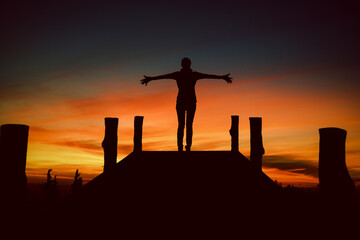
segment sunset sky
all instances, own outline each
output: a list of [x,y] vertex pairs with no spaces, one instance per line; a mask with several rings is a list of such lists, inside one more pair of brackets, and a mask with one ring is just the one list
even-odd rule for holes
[[104,117],[119,117],[118,162],[132,151],[133,124],[134,116],[144,116],[143,150],[176,150],[177,121],[175,107],[177,88],[174,80],[153,81],[146,87],[139,84],[144,75],[152,76],[178,71],[182,57],[190,57],[194,71],[216,74],[231,74],[234,82],[230,85],[221,80],[200,80],[196,88],[198,101],[194,124],[193,150],[230,150],[230,135],[231,115],[240,115],[240,151],[247,157],[250,152],[249,117],[263,117],[263,139],[265,151],[262,170],[274,180],[298,186],[317,186],[319,127],[338,127],[347,130],[346,155],[347,166],[353,179],[360,183],[360,44],[359,7],[353,2],[333,4],[322,1],[268,1],[117,1],[34,1],[1,4],[0,15],[0,124],[14,123],[30,125],[26,174],[29,182],[45,181],[47,169],[52,168],[60,183],[73,177],[77,168],[86,182],[103,171],[103,152],[101,145],[104,135]]

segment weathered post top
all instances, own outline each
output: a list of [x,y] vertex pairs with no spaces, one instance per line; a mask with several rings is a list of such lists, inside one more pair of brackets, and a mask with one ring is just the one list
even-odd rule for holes
[[134,147],[133,151],[136,152],[142,151],[142,134],[143,130],[142,129],[143,125],[143,121],[144,117],[142,116],[135,116],[134,121],[134,137],[133,142],[134,140]]
[[1,158],[5,161],[1,163],[15,169],[20,172],[25,172],[28,138],[29,126],[25,125],[15,124],[5,124],[1,126],[0,145],[1,143]]
[[231,128],[229,132],[230,132],[231,138],[231,151],[235,151],[238,152],[239,150],[239,116],[237,115],[232,115],[231,118],[232,122],[231,123]]
[[250,124],[250,143],[251,147],[250,154],[250,159],[253,165],[256,170],[262,171],[262,157],[265,152],[264,147],[263,149],[262,132],[262,118],[260,117],[251,117],[249,118]]
[[1,126],[0,131],[0,157],[2,169],[0,184],[5,197],[11,197],[11,201],[15,201],[20,200],[25,196],[27,180],[26,175],[26,164],[27,152],[28,140],[29,126],[25,125],[15,124],[6,124]]
[[105,119],[105,135],[104,139],[102,143],[102,146],[104,150],[104,172],[106,172],[111,169],[113,168],[116,163],[117,157],[117,148],[118,138],[117,134],[118,128],[118,118],[114,118],[108,117],[106,118]]
[[345,149],[346,137],[347,133],[346,130],[338,128],[322,128],[318,130],[320,135],[319,152],[319,181],[320,191],[324,194],[328,195],[332,195],[332,197],[346,197],[354,191],[355,187],[354,183],[349,174],[346,166],[345,153]]

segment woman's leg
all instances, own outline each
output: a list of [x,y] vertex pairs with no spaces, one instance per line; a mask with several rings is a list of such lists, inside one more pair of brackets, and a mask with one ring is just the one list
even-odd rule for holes
[[186,150],[189,151],[192,145],[193,127],[193,122],[196,109],[196,104],[193,104],[187,108],[186,121],[186,145],[187,143]]
[[178,120],[178,124],[177,139],[178,150],[181,151],[183,151],[183,140],[185,124],[185,107],[178,105],[176,107]]

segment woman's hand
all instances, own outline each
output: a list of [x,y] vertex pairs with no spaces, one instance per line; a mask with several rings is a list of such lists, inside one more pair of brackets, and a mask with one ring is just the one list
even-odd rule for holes
[[141,84],[147,86],[148,83],[152,80],[151,77],[145,76],[144,74],[144,79],[141,80]]
[[228,75],[230,75],[230,73],[222,76],[225,81],[229,84],[232,83],[232,78]]

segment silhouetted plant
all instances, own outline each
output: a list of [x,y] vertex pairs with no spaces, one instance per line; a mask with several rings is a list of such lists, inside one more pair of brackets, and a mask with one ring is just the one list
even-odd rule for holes
[[303,189],[299,187],[297,187],[293,185],[288,184],[287,186],[283,188],[284,190],[284,191],[292,193],[302,193],[303,191]]
[[282,183],[281,183],[276,180],[274,182],[278,188],[282,188]]
[[78,172],[78,168],[75,173],[74,180],[74,181],[71,186],[71,190],[72,194],[76,194],[81,191],[82,187],[82,183],[83,183],[82,177],[80,177],[80,173]]
[[274,182],[278,188],[283,190],[283,192],[288,193],[301,193],[303,192],[303,188],[294,186],[295,185],[288,184],[288,185],[284,187],[283,188],[282,183],[281,183],[276,180]]
[[52,169],[49,169],[47,173],[47,180],[46,182],[41,184],[41,188],[45,198],[46,203],[50,204],[56,202],[59,196],[60,191],[56,180],[56,175],[55,175],[53,180],[51,174]]

